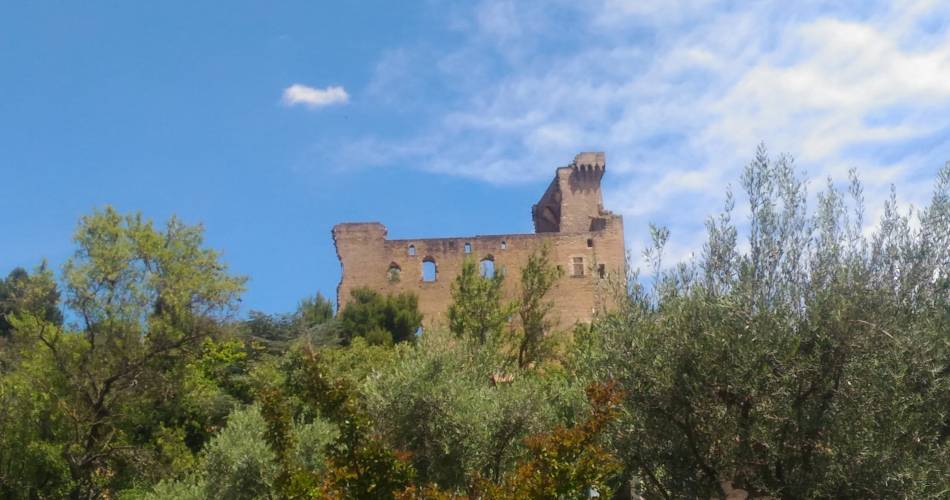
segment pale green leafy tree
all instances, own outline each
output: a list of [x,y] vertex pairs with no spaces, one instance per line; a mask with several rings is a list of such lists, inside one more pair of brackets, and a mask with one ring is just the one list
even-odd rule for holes
[[476,340],[479,344],[498,339],[504,332],[517,305],[513,303],[505,303],[503,293],[504,273],[499,272],[491,276],[482,276],[474,259],[464,260],[461,271],[452,284],[452,295],[453,301],[448,310],[449,329],[457,335]]
[[190,359],[202,340],[214,334],[221,319],[233,310],[245,280],[229,275],[217,252],[203,247],[201,226],[188,226],[173,217],[162,230],[138,214],[123,215],[110,208],[82,218],[74,238],[78,249],[64,266],[63,278],[67,307],[76,321],[76,330],[66,330],[40,318],[27,316],[14,322],[17,334],[29,338],[49,362],[49,374],[43,379],[52,414],[65,421],[58,437],[72,480],[72,498],[100,497],[125,479],[122,473],[141,451],[134,446],[126,424],[137,411],[150,411],[149,400],[172,389],[176,381],[170,376]]
[[564,272],[550,262],[550,248],[544,244],[539,250],[530,256],[521,273],[521,294],[518,306],[518,314],[520,319],[521,335],[519,342],[517,358],[519,367],[524,368],[543,359],[546,351],[546,339],[552,332],[555,322],[553,315],[554,303],[548,296]]

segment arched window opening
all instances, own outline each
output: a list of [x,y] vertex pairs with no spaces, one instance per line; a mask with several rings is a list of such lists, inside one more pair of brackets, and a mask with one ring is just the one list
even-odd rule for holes
[[472,247],[471,243],[467,242],[464,245],[464,253],[466,254],[470,254],[472,251]]
[[580,277],[584,276],[584,266],[583,257],[573,257],[572,262],[572,275],[576,277]]
[[435,260],[431,257],[427,257],[423,260],[422,267],[422,281],[427,282],[432,282],[436,281],[437,277],[437,268]]
[[415,256],[416,254],[416,249],[414,245],[409,245],[408,250],[408,255],[411,256]]
[[501,250],[506,250],[507,248],[507,242],[504,240],[502,240],[500,246]]
[[598,264],[598,274],[600,279],[604,279],[608,276],[607,275],[605,264]]
[[593,248],[593,239],[587,239],[587,247],[589,248]]
[[482,276],[486,278],[494,278],[495,274],[495,267],[494,262],[492,256],[488,256],[481,260],[480,265],[480,271]]
[[400,281],[401,273],[401,269],[399,265],[393,262],[389,266],[387,273],[387,278],[390,283],[397,283]]

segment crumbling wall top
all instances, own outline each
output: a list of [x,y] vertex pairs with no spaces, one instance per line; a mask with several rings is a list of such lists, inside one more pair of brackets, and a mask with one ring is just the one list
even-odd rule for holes
[[335,225],[332,230],[333,238],[358,237],[364,237],[385,238],[388,232],[386,227],[382,224],[378,222],[369,222],[365,223],[340,223]]

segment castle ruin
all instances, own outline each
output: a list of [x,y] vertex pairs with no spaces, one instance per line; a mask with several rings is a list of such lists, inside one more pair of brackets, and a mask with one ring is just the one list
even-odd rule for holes
[[477,260],[483,274],[506,273],[505,293],[514,299],[519,289],[520,270],[531,255],[547,242],[552,262],[562,269],[563,275],[550,294],[560,326],[569,327],[578,322],[589,322],[597,311],[612,302],[604,292],[608,276],[625,277],[626,263],[622,217],[604,209],[600,184],[606,168],[604,152],[579,153],[569,166],[557,168],[553,180],[532,210],[535,233],[441,238],[388,240],[386,227],[378,222],[337,224],[332,231],[337,253],[343,269],[337,292],[338,311],[345,307],[354,288],[366,287],[385,294],[411,292],[417,295],[425,327],[448,324],[446,313],[451,301],[451,287],[466,258]]

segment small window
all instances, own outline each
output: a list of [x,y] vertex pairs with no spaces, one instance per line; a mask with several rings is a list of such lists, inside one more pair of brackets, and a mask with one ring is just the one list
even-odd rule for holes
[[408,255],[411,256],[415,256],[416,254],[416,249],[414,245],[409,245],[408,250]]
[[593,248],[593,239],[587,239],[587,247],[589,248]]
[[480,262],[480,271],[482,276],[486,278],[494,278],[495,274],[495,268],[492,256],[488,256]]
[[573,276],[578,277],[584,276],[584,268],[583,257],[573,257],[572,262],[572,266]]
[[472,247],[471,243],[466,242],[464,245],[464,253],[466,254],[470,254],[472,251]]
[[600,279],[605,279],[607,276],[605,264],[598,264],[598,274]]
[[423,260],[422,267],[422,281],[427,282],[432,282],[436,281],[437,277],[437,268],[435,260],[431,257],[427,257]]
[[401,269],[399,265],[394,262],[389,265],[387,273],[387,278],[390,283],[397,283],[400,281]]
[[504,240],[502,240],[500,246],[501,250],[506,250],[507,248],[507,242]]

